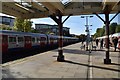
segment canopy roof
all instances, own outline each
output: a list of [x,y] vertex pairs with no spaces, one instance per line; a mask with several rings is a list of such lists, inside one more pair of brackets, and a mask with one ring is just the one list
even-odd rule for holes
[[[64,16],[71,15],[69,14],[76,15],[91,14],[95,13],[102,14],[105,12],[106,8],[106,6],[109,6],[109,12],[112,13],[118,13],[116,12],[120,11],[120,0],[2,0],[2,13],[10,15],[17,17],[30,19],[33,18],[39,18],[48,17],[50,15],[56,14],[56,11],[59,10],[62,14]],[[112,2],[113,1],[115,2]]]

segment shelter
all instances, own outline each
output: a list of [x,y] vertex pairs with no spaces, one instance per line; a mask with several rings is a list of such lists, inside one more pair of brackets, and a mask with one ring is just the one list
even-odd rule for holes
[[[63,49],[62,48],[63,44],[62,37],[63,39],[62,29],[63,23],[72,15],[80,15],[87,14],[85,15],[94,14],[103,21],[106,26],[106,37],[107,35],[106,44],[106,59],[104,59],[104,63],[107,64],[111,63],[111,59],[109,57],[109,25],[112,20],[120,13],[120,1],[118,0],[85,0],[52,0],[20,0],[22,1],[14,0],[2,0],[2,2],[0,4],[2,4],[2,10],[1,12],[6,14],[21,18],[29,19],[34,18],[38,18],[49,17],[55,21],[58,24],[59,28],[59,48],[58,52],[59,54],[57,58],[57,61],[64,61]],[[109,18],[109,14],[113,14],[111,13],[116,13],[116,14],[110,21]],[[105,14],[105,20],[101,18],[98,14]],[[62,16],[68,16],[63,22],[62,20]]]

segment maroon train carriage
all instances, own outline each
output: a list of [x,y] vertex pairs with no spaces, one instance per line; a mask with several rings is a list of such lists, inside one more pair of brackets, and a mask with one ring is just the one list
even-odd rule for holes
[[51,35],[47,35],[48,39],[48,47],[52,47],[51,48],[58,46],[58,36]]
[[[55,47],[58,46],[58,41],[59,37],[58,36],[50,35],[36,33],[32,33],[18,32],[13,31],[1,30],[0,33],[0,43],[1,47],[0,45],[0,50],[2,50],[2,53],[11,51],[24,50],[24,49],[28,50],[34,48],[38,48],[42,49],[51,47]],[[63,37],[63,44],[69,44],[74,42],[78,42],[78,38],[67,37]]]
[[2,52],[6,52],[8,49],[8,35],[2,34],[0,34],[0,50],[2,50]]

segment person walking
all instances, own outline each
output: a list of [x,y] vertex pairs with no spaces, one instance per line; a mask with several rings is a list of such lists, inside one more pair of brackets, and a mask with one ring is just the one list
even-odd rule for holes
[[116,36],[113,40],[114,46],[114,51],[116,51],[116,49],[118,42],[118,38]]

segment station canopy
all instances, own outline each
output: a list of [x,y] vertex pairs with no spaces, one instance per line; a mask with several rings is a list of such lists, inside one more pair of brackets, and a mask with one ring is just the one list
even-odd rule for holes
[[[69,14],[76,15],[87,15],[95,13],[99,14],[103,14],[106,10],[107,9],[109,9],[109,12],[112,13],[116,13],[120,11],[120,0],[2,0],[1,2],[2,6],[2,10],[1,13],[7,14],[13,16],[21,18],[31,19],[32,18],[41,18],[48,17],[50,15],[56,15],[56,11],[58,11],[59,10],[62,14],[64,16],[71,15]],[[109,6],[109,8],[106,8],[106,6]]]

